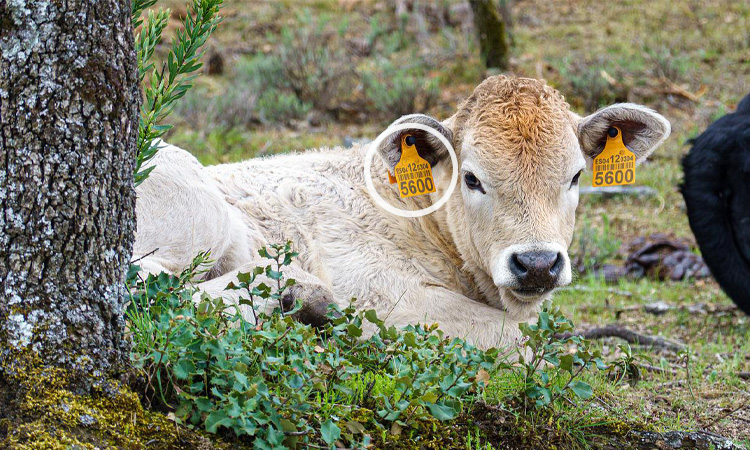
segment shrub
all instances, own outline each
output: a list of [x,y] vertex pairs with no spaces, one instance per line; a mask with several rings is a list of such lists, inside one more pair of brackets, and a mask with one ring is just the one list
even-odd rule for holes
[[[585,399],[592,395],[592,389],[579,376],[589,366],[609,369],[618,381],[634,374],[634,364],[628,351],[627,357],[608,368],[580,337],[572,335],[572,323],[547,304],[534,325],[521,325],[525,339],[518,364],[507,357],[518,349],[481,351],[460,338],[449,339],[434,325],[410,325],[401,330],[386,326],[373,310],[357,312],[350,306],[342,311],[330,306],[327,325],[318,330],[297,322],[281,311],[282,292],[295,281],[283,279],[283,270],[296,255],[289,242],[258,251],[270,263],[238,276],[238,281],[226,287],[244,292],[235,305],[203,295],[195,302],[194,280],[210,262],[208,253],[199,255],[178,277],[162,274],[139,278],[137,266],[132,268],[128,277],[131,300],[128,310],[129,327],[134,341],[133,361],[146,380],[144,393],[148,399],[168,411],[177,423],[215,433],[231,433],[263,449],[291,447],[301,443],[329,448],[339,441],[352,447],[369,446],[371,433],[416,426],[421,421],[445,421],[454,419],[471,403],[476,401],[493,378],[505,380],[511,377],[522,380],[502,398],[545,409],[558,399],[574,397]],[[259,305],[267,301],[280,305],[268,316]],[[239,306],[254,312],[253,320],[246,320],[239,311]],[[261,273],[273,281],[270,286],[255,280]]]
[[422,110],[428,110],[438,100],[438,86],[437,79],[427,79],[426,68],[420,65],[405,67],[398,66],[389,61],[385,61],[379,64],[375,72],[363,74],[363,82],[366,96],[376,111],[389,118],[393,118]]
[[289,93],[276,91],[269,89],[264,92],[258,101],[258,109],[261,121],[267,123],[283,123],[288,122],[293,119],[298,120],[303,118],[309,113],[312,108],[311,103],[301,101],[296,95]]
[[[436,326],[410,326],[401,331],[385,326],[373,311],[357,313],[351,307],[342,311],[332,308],[329,313],[330,322],[321,332],[297,322],[277,308],[270,317],[257,310],[257,325],[244,319],[234,306],[206,296],[194,303],[191,281],[207,260],[208,255],[201,255],[179,276],[158,275],[140,279],[134,267],[129,276],[131,299],[128,316],[135,344],[133,359],[147,381],[146,395],[153,401],[173,411],[175,421],[190,427],[201,427],[210,432],[230,431],[239,436],[251,436],[257,448],[279,448],[295,441],[324,443],[329,447],[339,438],[354,444],[366,444],[370,438],[351,430],[384,429],[394,423],[405,426],[429,416],[444,421],[456,417],[466,400],[482,388],[495,364],[497,351],[484,352],[459,339],[446,339]],[[293,254],[288,244],[261,250],[261,255],[276,262],[239,276],[240,284],[229,288],[251,287],[248,297],[240,299],[240,304],[256,309],[258,301],[276,301],[290,281],[282,281],[282,267],[290,262]],[[277,286],[253,285],[255,276],[261,273],[278,280]],[[377,330],[370,338],[362,340],[365,324]]]
[[273,57],[278,59],[281,75],[273,80],[273,86],[282,87],[290,90],[300,102],[312,104],[319,111],[328,112],[338,109],[341,100],[350,96],[357,84],[355,69],[357,64],[357,57],[347,50],[342,39],[347,23],[342,21],[336,31],[331,28],[329,18],[312,19],[307,15],[300,17],[300,25],[294,28],[286,27],[282,30],[280,38],[276,43]]
[[573,107],[589,111],[593,111],[601,107],[615,102],[618,98],[618,94],[615,89],[602,75],[603,63],[575,59],[571,61],[564,61],[559,68],[560,76],[564,84],[560,89],[566,94],[566,98]]
[[583,370],[593,365],[600,369],[608,368],[601,359],[600,352],[589,348],[584,339],[571,333],[574,328],[572,322],[561,314],[559,308],[547,303],[540,313],[536,324],[521,324],[521,330],[525,338],[526,358],[522,355],[520,360],[522,369],[525,389],[521,398],[525,402],[532,399],[537,407],[550,405],[558,398],[571,394],[583,400],[593,396],[592,388],[578,377]]
[[248,127],[256,122],[271,123],[287,123],[291,120],[301,119],[313,108],[311,103],[302,101],[292,92],[285,90],[284,84],[282,80],[284,75],[279,60],[274,56],[259,54],[249,58],[242,58],[234,68],[227,90],[211,101],[212,109],[216,113],[213,121],[219,125],[230,128],[238,126]]
[[679,50],[675,51],[672,47],[661,44],[651,46],[644,44],[642,50],[645,57],[651,68],[651,75],[657,78],[663,78],[675,82],[679,82],[688,78],[688,75],[692,66],[691,57],[682,54]]

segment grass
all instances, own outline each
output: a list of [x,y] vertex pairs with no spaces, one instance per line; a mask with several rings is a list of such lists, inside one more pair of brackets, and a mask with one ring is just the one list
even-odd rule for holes
[[[601,231],[606,213],[612,237],[626,243],[632,238],[662,231],[692,240],[679,189],[682,173],[679,162],[688,149],[684,143],[733,107],[750,89],[750,3],[719,0],[677,2],[636,0],[604,3],[591,0],[568,2],[526,1],[513,3],[515,45],[510,73],[545,78],[562,92],[580,114],[605,102],[628,100],[645,104],[664,114],[674,126],[671,138],[637,171],[636,183],[656,189],[656,197],[581,198],[578,215],[576,240],[586,221]],[[637,386],[611,385],[597,375],[586,376],[595,389],[597,398],[580,407],[561,407],[554,424],[585,440],[597,431],[590,425],[609,420],[642,422],[660,430],[705,429],[750,444],[749,383],[736,375],[750,370],[750,319],[737,313],[692,313],[682,308],[656,316],[632,308],[658,300],[681,307],[700,303],[725,306],[731,303],[713,281],[659,282],[649,280],[623,281],[613,287],[590,277],[579,277],[574,284],[587,290],[563,289],[554,299],[580,328],[617,322],[637,331],[685,342],[689,350],[685,355],[667,354],[643,347],[634,350],[652,365],[673,370],[675,375],[646,372]],[[345,136],[374,138],[390,120],[365,115],[365,120],[284,125],[258,124],[245,127],[207,129],[178,116],[170,141],[196,153],[204,164],[229,162],[266,154],[341,144]],[[212,44],[231,64],[247,54],[271,53],[284,27],[295,26],[298,14],[335,14],[338,20],[348,21],[345,38],[371,38],[373,18],[381,25],[393,22],[381,2],[315,1],[253,2],[227,0],[225,18]],[[428,61],[424,75],[437,83],[437,97],[426,112],[445,118],[485,75],[472,39],[456,27],[424,31],[409,21],[402,37],[378,40],[381,52],[396,61],[411,54]],[[229,75],[202,77],[199,82],[208,90],[222,90],[229,82]],[[485,430],[466,438],[468,449],[486,449],[490,433]],[[617,354],[617,340],[597,342],[605,354]],[[359,69],[376,71],[378,63],[373,57],[364,57]],[[499,392],[514,382],[505,378],[492,381]],[[690,93],[701,93],[695,101],[686,98],[676,87]],[[581,177],[581,186],[591,185],[590,173]],[[605,262],[622,263],[622,256],[615,255]],[[625,296],[612,292],[612,288],[631,294]],[[178,10],[181,2],[169,0]],[[613,81],[602,78],[602,69]],[[448,8],[460,2],[450,0]]]
[[[750,365],[750,320],[746,317],[731,313],[716,314],[692,313],[686,310],[674,310],[657,317],[639,310],[627,309],[659,300],[678,307],[703,303],[708,307],[727,304],[728,300],[713,282],[656,282],[648,280],[621,282],[615,287],[617,291],[631,293],[627,296],[609,292],[611,287],[593,279],[583,279],[577,283],[592,290],[584,292],[572,289],[562,290],[555,299],[572,317],[574,322],[590,325],[602,325],[615,322],[649,335],[655,335],[686,343],[688,356],[661,353],[645,347],[639,350],[641,357],[651,359],[653,365],[673,370],[675,374],[645,374],[642,382],[635,389],[626,387],[623,392],[613,392],[622,411],[635,411],[650,418],[649,422],[661,429],[698,429],[708,426],[715,431],[725,426],[729,429],[738,426],[734,431],[738,438],[749,438],[741,421],[732,423],[732,418],[714,423],[722,416],[721,411],[748,404],[747,383],[736,375],[742,371],[747,372]],[[611,342],[602,342],[603,353],[609,353],[613,350]],[[740,417],[746,417],[747,410],[739,412]]]

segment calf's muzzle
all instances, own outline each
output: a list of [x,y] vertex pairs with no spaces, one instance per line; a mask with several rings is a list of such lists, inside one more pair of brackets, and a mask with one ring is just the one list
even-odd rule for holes
[[519,286],[518,291],[529,294],[540,293],[550,290],[557,286],[561,274],[565,264],[563,255],[558,252],[544,251],[529,251],[525,252],[511,254],[509,265],[511,273],[515,276]]

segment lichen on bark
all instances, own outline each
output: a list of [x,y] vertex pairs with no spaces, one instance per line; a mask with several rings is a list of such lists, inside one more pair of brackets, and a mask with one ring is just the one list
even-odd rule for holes
[[42,1],[0,0],[0,378],[10,359],[29,348],[40,356],[43,364],[59,366],[79,374],[113,374],[125,364],[130,350],[124,337],[124,278],[131,254],[133,235],[135,194],[133,186],[134,153],[140,101],[129,0],[82,1]]

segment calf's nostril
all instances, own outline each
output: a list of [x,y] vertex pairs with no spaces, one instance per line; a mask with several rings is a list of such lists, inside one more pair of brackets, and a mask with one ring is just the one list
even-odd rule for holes
[[523,277],[528,273],[528,269],[518,254],[513,254],[510,259],[510,269],[512,274],[518,277]]
[[558,278],[560,275],[562,271],[564,264],[564,259],[561,253],[557,253],[556,259],[555,259],[553,264],[550,268],[550,273],[553,277]]

